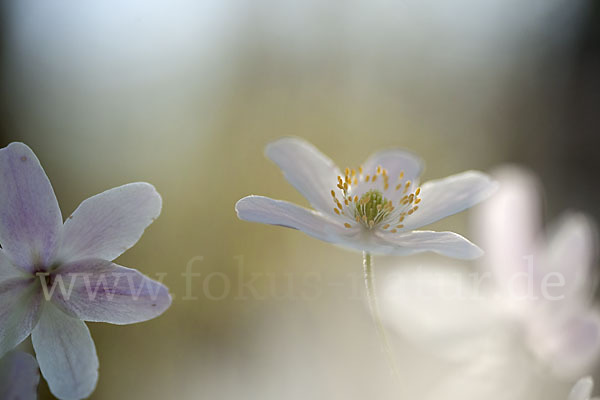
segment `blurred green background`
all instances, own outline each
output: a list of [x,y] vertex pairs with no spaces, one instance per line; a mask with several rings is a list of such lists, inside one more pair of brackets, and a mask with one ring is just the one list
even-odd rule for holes
[[[172,307],[158,319],[128,327],[89,323],[100,357],[100,380],[93,399],[366,399],[398,399],[398,388],[391,378],[362,296],[360,254],[344,251],[295,231],[239,221],[234,212],[235,201],[248,194],[260,194],[307,204],[263,154],[265,144],[284,135],[305,137],[342,166],[358,166],[372,151],[391,146],[412,149],[427,161],[424,179],[438,178],[469,169],[487,170],[505,162],[522,162],[540,175],[547,190],[547,216],[552,217],[565,208],[577,208],[599,217],[600,191],[597,187],[600,78],[598,2],[578,0],[491,0],[334,2],[257,0],[161,1],[8,0],[2,3],[0,63],[0,129],[2,145],[21,140],[35,150],[54,186],[65,217],[84,199],[103,190],[133,181],[153,183],[164,198],[163,212],[137,245],[116,261],[154,277],[161,272],[175,297]],[[402,398],[418,398],[449,368],[396,338],[395,346],[401,369],[406,373]],[[453,230],[469,237],[465,212],[436,224],[433,228]],[[424,259],[447,262],[439,256],[383,260],[379,273]],[[184,273],[189,262],[200,276],[192,279],[192,299],[187,299]],[[547,386],[548,398],[565,398],[565,386]],[[240,284],[252,280],[258,296]],[[40,387],[41,399],[51,398],[44,383]]]

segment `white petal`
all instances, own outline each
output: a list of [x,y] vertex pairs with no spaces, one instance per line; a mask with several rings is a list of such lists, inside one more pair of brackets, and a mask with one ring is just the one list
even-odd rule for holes
[[330,192],[337,186],[337,178],[340,174],[338,167],[330,159],[309,143],[303,140],[295,138],[284,138],[266,145],[265,155],[279,166],[287,179],[310,203],[316,209],[324,212],[331,213],[333,205]]
[[552,272],[561,274],[564,278],[565,284],[560,293],[564,294],[566,302],[587,302],[592,295],[594,279],[591,275],[591,268],[595,260],[597,236],[592,220],[581,214],[570,213],[563,216],[550,231],[548,242],[543,257],[535,264],[541,276]]
[[50,303],[46,303],[38,324],[32,333],[32,341],[41,371],[49,386],[51,392],[57,397],[64,400],[74,400],[88,397],[94,391],[98,377],[98,360],[94,344],[87,327],[84,322],[66,315]]
[[40,315],[40,307],[42,299],[38,284],[33,280],[37,279],[33,277],[27,278],[20,277],[18,278],[6,279],[0,282],[0,357],[7,352],[11,350],[25,339],[31,332],[38,320]]
[[113,260],[135,244],[140,238],[145,230],[160,214],[162,202],[161,198],[153,186],[147,183],[140,182],[125,185],[108,190],[83,201],[71,216],[66,221],[63,228],[61,246],[57,259],[62,262],[66,262],[86,258],[99,258],[107,260]]
[[273,199],[261,196],[247,196],[237,202],[235,208],[239,218],[248,221],[281,226],[300,230],[309,235],[318,239],[328,242],[340,244],[350,239],[357,234],[357,228],[351,229],[346,228],[339,222],[330,219],[317,212],[303,208],[288,202]]
[[[384,179],[380,178],[375,182],[371,178],[369,181],[363,180],[359,181],[358,185],[351,188],[351,197],[356,195],[360,198],[366,193],[371,190],[376,190],[382,192],[385,198],[395,203],[405,195],[405,190],[395,190],[399,183],[404,187],[410,180],[410,184],[407,188],[407,193],[412,193],[419,186],[419,177],[423,169],[423,162],[419,157],[412,153],[401,149],[392,149],[380,151],[371,155],[363,165],[363,174],[366,175],[374,176],[379,166],[387,170],[388,182],[388,189],[385,188]],[[398,178],[402,172],[402,179]]]
[[423,184],[421,188],[419,209],[412,215],[407,217],[404,223],[406,229],[415,229],[430,224],[443,218],[457,213],[473,206],[488,197],[496,190],[497,184],[486,174],[476,171],[469,171],[454,175],[442,179],[433,181],[429,181]]
[[[123,267],[104,260],[94,259],[86,259],[69,263],[61,266],[56,270],[53,279],[55,286],[52,299],[54,303],[69,314],[86,321],[105,322],[116,324],[129,324],[145,321],[156,317],[163,313],[171,304],[171,298],[165,286],[143,275],[136,270]],[[58,279],[62,280],[66,291],[62,290]]]
[[430,251],[443,255],[459,259],[471,259],[479,257],[483,254],[482,250],[470,241],[460,235],[453,232],[417,231],[403,233],[398,233],[380,232],[373,236],[377,238],[372,247],[373,252],[382,254],[407,255]]
[[37,363],[34,357],[27,353],[19,351],[13,351],[4,356],[0,361],[0,396],[5,400],[37,400],[37,387],[39,383],[39,372]]
[[14,264],[27,270],[33,272],[37,265],[48,265],[54,253],[62,224],[62,216],[52,187],[35,154],[24,143],[12,143],[8,146],[0,150],[0,242],[3,249],[10,258]]
[[[494,275],[500,289],[508,293],[515,284],[515,274],[522,274],[527,270],[528,264],[527,257],[535,253],[536,243],[541,227],[541,199],[539,193],[539,181],[529,172],[520,168],[511,166],[498,169],[493,175],[499,182],[499,191],[474,211],[473,223],[476,237],[486,253],[484,262]],[[522,293],[525,288],[514,288],[518,293]]]
[[568,400],[590,400],[590,399],[594,385],[591,377],[587,376],[578,380],[571,390],[569,395]]
[[409,180],[414,182],[418,180],[423,170],[424,163],[420,157],[408,151],[399,149],[389,149],[380,151],[375,153],[368,158],[363,165],[364,174],[371,175],[375,173],[378,166],[386,169],[389,177],[391,186],[395,185],[400,173],[403,173],[403,181]]
[[400,269],[387,279],[383,285],[382,308],[384,319],[403,337],[438,355],[456,360],[469,359],[483,350],[490,339],[489,333],[493,332],[498,320],[492,304],[485,295],[487,294],[465,270],[449,264],[439,266],[427,265]]

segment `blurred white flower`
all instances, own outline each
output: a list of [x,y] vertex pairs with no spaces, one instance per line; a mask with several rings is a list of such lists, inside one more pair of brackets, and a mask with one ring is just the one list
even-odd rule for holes
[[506,168],[499,173],[498,177],[503,186],[502,190],[476,213],[475,226],[487,252],[484,266],[493,278],[493,287],[503,312],[521,325],[528,347],[535,356],[559,376],[570,377],[580,376],[589,370],[597,360],[600,353],[600,315],[592,303],[597,280],[592,268],[596,260],[597,238],[595,226],[591,219],[580,213],[566,212],[544,233],[542,229],[541,208],[537,180],[530,174],[515,168]]
[[282,169],[287,179],[311,204],[314,211],[290,203],[260,196],[249,196],[237,201],[236,210],[240,219],[298,229],[313,237],[348,248],[376,254],[406,255],[429,251],[456,258],[467,259],[478,257],[483,253],[477,246],[458,234],[451,232],[419,231],[415,229],[464,210],[483,200],[495,190],[496,184],[486,175],[480,172],[469,171],[439,180],[427,182],[419,187],[419,177],[422,170],[422,162],[417,156],[402,150],[390,150],[374,153],[358,170],[347,168],[343,172],[327,157],[309,143],[296,138],[285,138],[269,144],[266,149],[266,155]]
[[[388,283],[385,290],[384,315],[388,323],[404,336],[431,349],[435,353],[449,360],[487,364],[477,371],[479,378],[491,383],[495,379],[507,378],[503,382],[511,381],[510,390],[523,393],[519,385],[527,386],[527,374],[547,371],[556,378],[573,378],[588,373],[600,354],[600,317],[591,302],[595,283],[590,269],[595,259],[596,234],[592,222],[582,214],[566,213],[546,234],[542,228],[537,181],[528,172],[512,167],[503,169],[496,176],[501,186],[497,194],[475,211],[475,226],[486,253],[477,272],[470,272],[465,265],[422,267],[398,272]],[[485,378],[480,378],[491,368],[495,372]]]
[[580,379],[573,387],[569,395],[568,400],[600,400],[600,398],[598,397],[591,398],[592,393],[594,385],[592,378],[588,376]]

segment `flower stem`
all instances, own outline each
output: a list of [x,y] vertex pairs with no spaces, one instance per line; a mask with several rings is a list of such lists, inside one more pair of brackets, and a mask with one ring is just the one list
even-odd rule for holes
[[387,334],[381,319],[375,290],[375,280],[374,276],[372,258],[371,254],[367,252],[363,252],[363,262],[367,299],[371,315],[378,334],[382,349],[387,356],[393,376],[399,379],[400,375]]

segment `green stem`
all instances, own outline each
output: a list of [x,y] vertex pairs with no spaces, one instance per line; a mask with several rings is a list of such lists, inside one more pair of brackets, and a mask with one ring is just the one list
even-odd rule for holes
[[398,379],[400,376],[393,352],[384,326],[381,319],[376,295],[375,290],[375,280],[373,270],[372,255],[367,252],[363,252],[363,262],[367,299],[371,315],[374,323],[383,349],[388,359],[393,375]]

